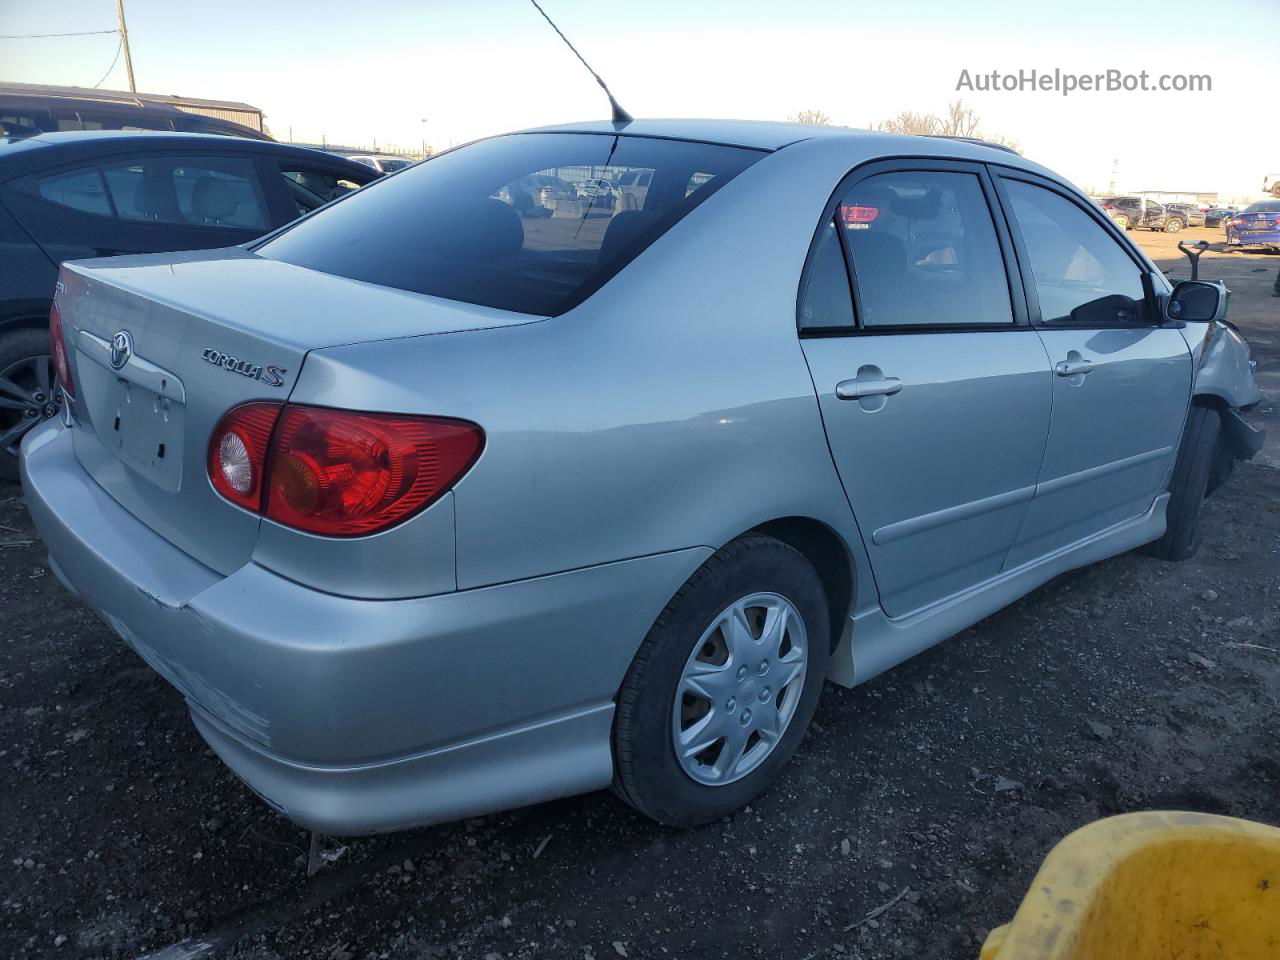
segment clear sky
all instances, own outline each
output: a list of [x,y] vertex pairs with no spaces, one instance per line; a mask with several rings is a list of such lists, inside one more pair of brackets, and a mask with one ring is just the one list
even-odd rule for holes
[[[1117,188],[1256,192],[1264,175],[1280,174],[1280,0],[1079,0],[1073,3],[826,0],[546,0],[543,4],[634,115],[781,119],[800,109],[822,109],[837,123],[866,128],[903,110],[941,112],[955,96],[960,71],[1060,70],[1084,74],[1115,68],[1129,72],[1210,74],[1212,92],[1126,93],[964,92],[988,130],[1019,141],[1025,153],[1085,187],[1106,188],[1118,160]],[[603,95],[526,0],[204,0],[125,0],[138,90],[247,101],[262,108],[276,137],[310,141],[444,146],[512,128],[608,116]],[[108,72],[118,38],[105,35],[79,38],[0,40],[0,80],[93,86]],[[0,0],[0,35],[114,28],[114,0]],[[126,88],[122,58],[101,86]]]

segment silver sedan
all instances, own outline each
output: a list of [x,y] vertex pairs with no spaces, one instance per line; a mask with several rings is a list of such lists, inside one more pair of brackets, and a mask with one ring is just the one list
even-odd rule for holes
[[[804,735],[825,681],[856,685],[973,623],[1061,572],[1140,546],[1173,561],[1196,551],[1201,502],[1262,439],[1245,414],[1259,399],[1246,344],[1227,323],[1222,286],[1188,281],[1174,286],[1078,189],[1019,155],[981,143],[774,124],[643,121],[577,125],[497,137],[431,158],[241,248],[66,264],[50,321],[65,414],[28,434],[21,462],[26,495],[56,573],[187,699],[195,725],[221,758],[269,803],[304,826],[332,834],[381,831],[463,817],[612,785],[635,808],[670,825],[704,822],[744,805],[776,778]],[[561,217],[513,203],[509,184],[550,177],[647,184],[637,208]]]

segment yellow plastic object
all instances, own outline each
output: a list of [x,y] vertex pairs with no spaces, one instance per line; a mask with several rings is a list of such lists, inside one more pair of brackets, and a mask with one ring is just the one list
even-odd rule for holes
[[1253,960],[1280,959],[1280,829],[1232,818],[1181,812],[1127,814],[1095,822],[1067,836],[1048,855],[1011,923],[992,931],[981,950],[981,960]]

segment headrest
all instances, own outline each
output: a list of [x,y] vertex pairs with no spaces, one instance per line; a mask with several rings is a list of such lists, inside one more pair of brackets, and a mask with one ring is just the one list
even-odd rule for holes
[[239,204],[232,187],[224,180],[205,175],[196,180],[192,196],[192,212],[196,219],[207,222],[217,222],[228,218],[234,214]]
[[614,215],[605,233],[599,252],[598,263],[606,264],[617,256],[655,223],[659,217],[657,213],[645,211],[624,211]]

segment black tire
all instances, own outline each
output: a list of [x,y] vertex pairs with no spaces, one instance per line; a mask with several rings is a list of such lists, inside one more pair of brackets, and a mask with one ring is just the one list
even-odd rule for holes
[[1164,232],[1169,233],[1175,233],[1179,232],[1183,229],[1184,225],[1183,221],[1178,218],[1170,218],[1166,220],[1164,227]]
[[[614,726],[615,792],[636,810],[665,825],[686,827],[708,822],[736,811],[764,791],[791,757],[808,728],[824,682],[830,654],[831,631],[826,597],[820,579],[811,564],[795,549],[770,537],[751,535],[736,540],[715,553],[684,584],[658,618],[635,657],[619,692]],[[676,693],[685,665],[703,634],[726,608],[741,599],[763,591],[785,597],[799,612],[806,630],[808,664],[794,714],[774,748],[755,768],[737,780],[719,785],[700,784],[682,769],[673,744],[672,719]]]
[[[0,375],[10,370],[17,364],[43,357],[47,364],[50,347],[48,330],[31,327],[19,327],[0,332]],[[0,447],[0,480],[17,481],[19,477],[17,456],[5,445]],[[25,419],[26,411],[0,408],[0,436],[5,436],[8,431]],[[16,387],[25,388],[33,386],[25,375],[17,377]],[[29,420],[32,426],[44,417],[44,413]]]
[[1221,430],[1221,421],[1217,412],[1209,407],[1193,406],[1188,417],[1169,488],[1171,496],[1166,513],[1167,525],[1165,535],[1145,548],[1150,555],[1172,561],[1187,560],[1196,553],[1201,543],[1203,532],[1199,522],[1203,503],[1209,491],[1211,478],[1214,472]]

